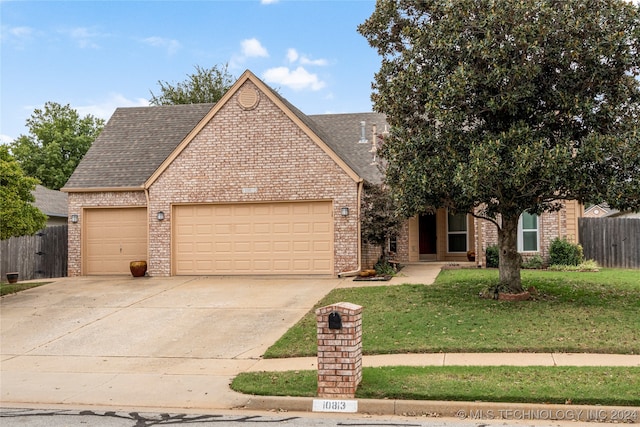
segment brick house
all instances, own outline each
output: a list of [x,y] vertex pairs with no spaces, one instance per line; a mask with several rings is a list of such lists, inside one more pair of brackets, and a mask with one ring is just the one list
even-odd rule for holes
[[[150,276],[193,275],[251,275],[308,274],[333,276],[353,273],[376,262],[378,251],[361,243],[359,216],[363,182],[380,183],[383,176],[373,160],[372,139],[386,123],[384,115],[375,113],[305,115],[247,70],[218,103],[117,109],[62,191],[68,192],[69,232],[69,275],[129,274],[129,261],[147,260]],[[466,259],[466,250],[482,248],[491,238],[490,229],[470,216],[454,217],[441,210],[435,215],[410,219],[394,243],[399,262],[427,260],[454,261]],[[559,214],[548,228],[541,219],[536,241],[546,245],[548,233],[571,235],[573,215]]]

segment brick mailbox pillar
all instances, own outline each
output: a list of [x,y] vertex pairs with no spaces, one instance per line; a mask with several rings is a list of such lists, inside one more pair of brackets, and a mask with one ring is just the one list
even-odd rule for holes
[[319,308],[316,312],[318,348],[318,396],[326,398],[354,398],[356,389],[362,378],[362,307],[351,303],[341,302],[336,304]]

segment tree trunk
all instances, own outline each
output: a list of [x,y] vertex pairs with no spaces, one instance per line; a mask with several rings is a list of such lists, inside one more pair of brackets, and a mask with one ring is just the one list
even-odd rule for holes
[[522,286],[520,273],[521,263],[521,256],[517,250],[517,229],[519,216],[508,216],[502,215],[502,226],[498,231],[498,242],[500,251],[499,256],[499,272],[500,284],[504,287],[511,293],[520,293],[524,291]]

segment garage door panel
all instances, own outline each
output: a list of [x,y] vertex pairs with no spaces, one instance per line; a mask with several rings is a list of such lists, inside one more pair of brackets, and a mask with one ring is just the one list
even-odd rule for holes
[[85,210],[85,218],[83,242],[84,251],[83,256],[84,274],[93,275],[130,274],[129,263],[135,260],[147,260],[147,213],[146,208],[93,208]]
[[[333,274],[332,202],[293,202],[289,203],[260,203],[252,204],[175,206],[174,211],[174,274]],[[211,260],[211,270],[202,272],[203,264],[196,268],[184,261],[190,259]],[[210,225],[210,232],[198,227],[198,233],[191,233],[188,227],[194,223]],[[211,243],[209,245],[202,244],[196,249],[184,243],[189,242]]]

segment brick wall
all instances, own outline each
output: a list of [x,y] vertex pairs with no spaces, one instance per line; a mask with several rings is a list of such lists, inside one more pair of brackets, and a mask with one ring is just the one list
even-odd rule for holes
[[[164,222],[151,221],[149,233],[149,275],[170,276],[171,204],[192,203],[218,203],[314,200],[333,200],[334,232],[334,274],[356,269],[358,248],[357,200],[358,186],[337,164],[276,105],[261,92],[257,108],[248,110],[241,107],[236,100],[243,87],[215,115],[212,119],[150,187],[150,212],[165,211],[166,217]],[[348,207],[351,213],[346,218],[339,214],[342,207]],[[244,194],[242,188],[256,188],[257,192]],[[248,80],[245,85],[255,88]]]
[[[568,225],[567,216],[567,210],[564,208],[556,212],[546,212],[539,216],[538,222],[539,244],[539,252],[522,252],[523,261],[538,254],[547,262],[549,255],[549,247],[554,239],[558,237],[567,239],[574,242],[577,241],[577,237]],[[498,243],[498,238],[497,227],[488,221],[475,218],[476,231],[475,234],[476,240],[479,244],[475,251],[480,254],[482,258],[475,257],[477,262],[481,261],[483,266],[486,266],[485,252],[487,247]]]

